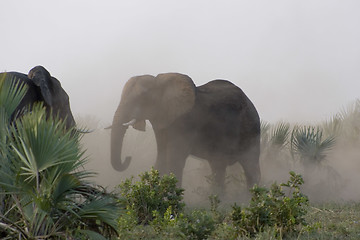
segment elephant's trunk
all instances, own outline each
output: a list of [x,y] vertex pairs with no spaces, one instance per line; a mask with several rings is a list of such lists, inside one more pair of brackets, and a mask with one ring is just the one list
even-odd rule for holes
[[111,163],[113,168],[118,171],[122,171],[126,170],[129,166],[131,159],[131,157],[126,157],[124,163],[122,162],[121,157],[123,141],[126,130],[128,126],[123,126],[121,119],[122,119],[117,112],[114,117],[114,118],[111,130]]

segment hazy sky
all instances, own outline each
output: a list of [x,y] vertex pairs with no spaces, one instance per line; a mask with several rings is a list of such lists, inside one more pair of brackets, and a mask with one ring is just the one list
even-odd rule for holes
[[360,97],[360,0],[354,0],[270,0],[223,0],[219,1],[209,0],[112,0],[78,0],[56,1],[0,0],[0,46],[1,50],[0,70],[26,72],[36,65],[44,65],[52,75],[59,79],[70,97],[71,106],[75,116],[92,115],[109,124],[119,102],[123,85],[131,76],[143,74],[157,74],[163,72],[179,72],[187,74],[199,85],[218,78],[230,80],[243,89],[256,106],[262,119],[273,122],[279,120],[312,122],[327,119],[343,107]]

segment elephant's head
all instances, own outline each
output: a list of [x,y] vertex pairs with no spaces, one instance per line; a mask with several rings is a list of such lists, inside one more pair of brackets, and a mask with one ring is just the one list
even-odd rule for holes
[[40,88],[40,91],[44,101],[46,107],[50,107],[53,115],[55,116],[59,116],[59,118],[65,120],[66,127],[70,128],[75,126],[75,121],[70,108],[69,98],[66,92],[61,86],[60,82],[56,78],[52,77],[48,71],[44,67],[40,66],[36,66],[28,72],[28,77],[36,86]]
[[121,159],[122,145],[125,132],[129,125],[132,125],[135,129],[145,131],[145,120],[149,120],[155,131],[166,128],[178,118],[182,116],[193,108],[195,101],[195,86],[191,78],[185,75],[176,73],[165,73],[157,76],[145,75],[131,78],[125,85],[122,94],[120,103],[115,113],[113,120],[111,134],[111,163],[114,169],[118,171],[122,171],[127,169],[130,163],[131,157],[126,157],[124,164]]

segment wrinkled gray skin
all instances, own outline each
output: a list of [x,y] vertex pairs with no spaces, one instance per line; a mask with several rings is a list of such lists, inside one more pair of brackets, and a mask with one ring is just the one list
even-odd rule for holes
[[[196,88],[190,77],[176,73],[168,73],[155,76],[145,75],[131,78],[124,87],[120,103],[114,115],[111,134],[111,163],[114,169],[121,171],[126,170],[130,163],[131,157],[126,157],[124,161],[120,160],[124,135],[128,126],[132,125],[135,129],[145,131],[145,119],[150,121],[154,131],[157,143],[157,159],[154,167],[162,173],[175,173],[181,185],[186,158],[190,155],[205,159],[209,162],[216,181],[220,187],[224,187],[226,167],[239,162],[243,167],[249,188],[260,181],[259,155],[260,151],[260,122],[258,114],[254,106],[241,89],[228,81],[222,80],[215,80]],[[136,118],[136,122],[130,121]]]
[[7,72],[6,80],[11,80],[15,78],[18,82],[24,83],[29,87],[26,94],[11,117],[12,121],[21,115],[21,112],[24,107],[30,107],[36,102],[43,102],[48,114],[51,108],[53,116],[58,115],[60,119],[65,120],[66,126],[68,129],[75,126],[75,121],[70,108],[69,98],[67,94],[61,86],[60,82],[56,78],[52,77],[48,71],[44,67],[40,66],[37,66],[29,71],[28,76],[22,73],[16,72]]

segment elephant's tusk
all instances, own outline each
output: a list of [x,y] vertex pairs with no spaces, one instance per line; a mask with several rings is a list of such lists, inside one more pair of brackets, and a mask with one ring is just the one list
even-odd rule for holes
[[95,131],[93,128],[93,130],[89,130],[81,129],[77,128],[76,131],[80,133],[86,134],[87,133],[91,133]]
[[126,123],[123,123],[123,126],[127,126],[131,125],[131,126],[135,124],[136,123],[136,119],[132,119],[132,120]]

